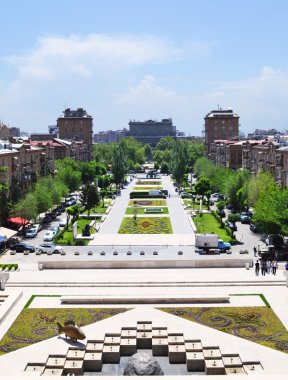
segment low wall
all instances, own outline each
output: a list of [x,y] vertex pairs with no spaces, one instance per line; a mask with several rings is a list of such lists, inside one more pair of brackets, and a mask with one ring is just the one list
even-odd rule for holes
[[38,261],[38,268],[42,270],[47,269],[144,269],[179,268],[244,268],[248,262],[250,268],[253,264],[253,260],[249,259],[216,259],[210,260],[206,258],[205,260],[197,259],[199,260],[126,260],[90,260],[80,261],[76,260],[72,261]]

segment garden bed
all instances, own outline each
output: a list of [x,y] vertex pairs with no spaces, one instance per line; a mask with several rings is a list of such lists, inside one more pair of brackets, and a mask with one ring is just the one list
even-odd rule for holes
[[132,217],[123,218],[120,228],[118,232],[120,234],[173,234],[170,218],[166,217],[160,218],[162,217],[155,217],[151,218],[147,217],[137,217],[136,220]]
[[226,307],[224,308],[218,307],[204,308],[161,308],[161,310],[191,321],[234,335],[283,352],[288,353],[288,333],[282,323],[271,308],[267,307]]
[[149,185],[145,186],[135,186],[133,189],[133,191],[152,190],[163,190],[163,186],[154,186]]
[[141,206],[145,207],[150,206],[167,206],[167,204],[166,200],[162,199],[138,199],[136,200],[130,200],[128,205],[130,206],[134,206],[135,202],[137,202],[137,206]]
[[[145,210],[148,210],[150,205],[147,207],[146,205],[145,209],[143,205],[143,207],[136,207],[137,212],[135,213],[138,215],[143,215],[145,214]],[[127,207],[125,214],[128,215],[134,215],[135,209],[134,207],[129,207],[128,209]],[[163,214],[168,214],[168,207],[161,207],[162,212],[160,213]],[[155,205],[154,207],[151,207],[151,209],[155,209]],[[158,213],[154,211],[153,211],[152,213]],[[156,208],[159,209],[159,207]]]
[[24,308],[2,339],[0,343],[0,355],[11,352],[24,347],[53,337],[58,335],[57,321],[63,324],[68,320],[74,320],[79,327],[91,324],[126,311],[128,309],[120,308],[107,308],[103,309],[99,308],[80,308],[42,309]]
[[160,185],[163,183],[160,181],[154,180],[156,181],[150,180],[141,180],[140,182],[140,180],[136,182],[136,185]]

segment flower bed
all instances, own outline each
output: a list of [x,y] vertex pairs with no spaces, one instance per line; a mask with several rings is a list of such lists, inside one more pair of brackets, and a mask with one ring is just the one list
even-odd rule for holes
[[173,233],[170,218],[166,217],[160,218],[162,217],[145,218],[147,217],[137,217],[136,220],[132,217],[127,217],[123,219],[118,233],[123,234],[169,234]]
[[139,199],[135,200],[130,200],[129,202],[129,206],[134,206],[135,202],[137,202],[137,206],[141,206],[145,207],[150,206],[167,206],[167,204],[166,200],[162,199],[142,199]]
[[[137,210],[136,214],[142,215],[145,214],[145,210],[148,210],[150,205],[147,207],[146,205],[146,208],[140,206],[139,208],[137,205],[136,210]],[[134,207],[130,207],[126,209],[126,214],[129,215],[134,215],[135,209]],[[162,211],[161,214],[168,214],[168,207],[161,207]],[[151,213],[157,213],[157,211],[151,211]],[[155,208],[155,206],[153,207],[151,207],[151,209]],[[159,208],[157,205],[157,209]],[[147,211],[146,212],[147,214]]]

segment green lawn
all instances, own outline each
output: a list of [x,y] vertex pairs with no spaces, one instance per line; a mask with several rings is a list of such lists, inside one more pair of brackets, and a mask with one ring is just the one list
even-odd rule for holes
[[128,205],[131,206],[133,206],[135,201],[136,201],[138,206],[146,207],[149,206],[167,206],[167,203],[165,199],[136,199],[134,200],[130,200]]
[[271,308],[262,306],[264,307],[227,307],[179,308],[161,308],[161,310],[191,321],[234,335],[283,352],[288,353],[288,333],[282,323]]
[[[130,207],[126,209],[126,213],[124,214],[130,215],[134,215],[135,208],[131,207]],[[148,214],[144,212],[145,208],[146,207],[137,207],[137,216],[138,214],[140,215],[144,214],[146,215]],[[168,208],[169,207],[161,207],[163,210],[163,212],[158,214],[167,214],[169,213]],[[148,207],[147,207],[148,209],[150,208]]]
[[220,227],[220,225],[216,219],[213,215],[214,214],[209,214],[203,213],[201,218],[200,214],[197,214],[193,219],[197,229],[197,233],[202,233],[200,234],[209,233],[213,233],[218,235],[219,239],[222,239],[229,242],[231,238],[230,237],[227,233],[225,229]]
[[155,217],[151,218],[147,217],[137,217],[136,222],[133,217],[127,217],[123,219],[120,228],[118,232],[120,234],[173,234],[170,218],[166,217],[160,218],[162,217]]
[[84,326],[110,317],[126,311],[128,309],[120,308],[103,308],[105,309],[97,308],[76,308],[44,309],[24,308],[2,339],[0,342],[0,355],[11,352],[24,347],[53,337],[58,335],[57,321],[63,325],[66,320],[74,320],[78,326]]
[[[106,211],[110,203],[106,203],[105,201],[104,206],[104,208],[102,203],[101,201],[100,205],[90,210],[90,215],[93,214],[105,214]],[[88,210],[84,210],[79,213],[83,214],[88,215]]]
[[[79,243],[78,239],[77,242],[73,239],[72,226],[73,225],[69,224],[68,229],[57,234],[54,240],[55,243],[61,245],[78,245],[76,244],[83,245],[87,246],[89,242],[90,241],[85,239],[81,240],[82,244]],[[82,230],[85,226],[86,224],[90,224],[92,220],[92,219],[81,218],[77,220],[77,232],[78,234],[82,234]],[[96,220],[100,220],[100,218],[96,218]]]
[[[199,200],[196,200],[194,204],[191,199],[183,199],[185,206],[187,206],[188,209],[199,210],[200,208],[200,204]],[[203,204],[202,202],[202,210],[207,210],[207,208],[206,204]]]

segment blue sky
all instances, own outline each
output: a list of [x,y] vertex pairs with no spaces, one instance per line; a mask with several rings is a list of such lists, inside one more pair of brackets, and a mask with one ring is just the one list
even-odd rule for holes
[[183,131],[188,135],[200,135],[205,114],[218,107],[230,107],[240,115],[241,130],[246,133],[257,128],[288,129],[286,114],[288,94],[288,54],[287,50],[288,22],[288,2],[283,0],[197,0],[66,0],[0,0],[0,121],[29,132],[48,132],[48,125],[55,124],[65,107],[75,108],[82,107],[94,117],[94,132],[102,130],[127,128],[129,120],[163,119],[171,116],[178,130]]

